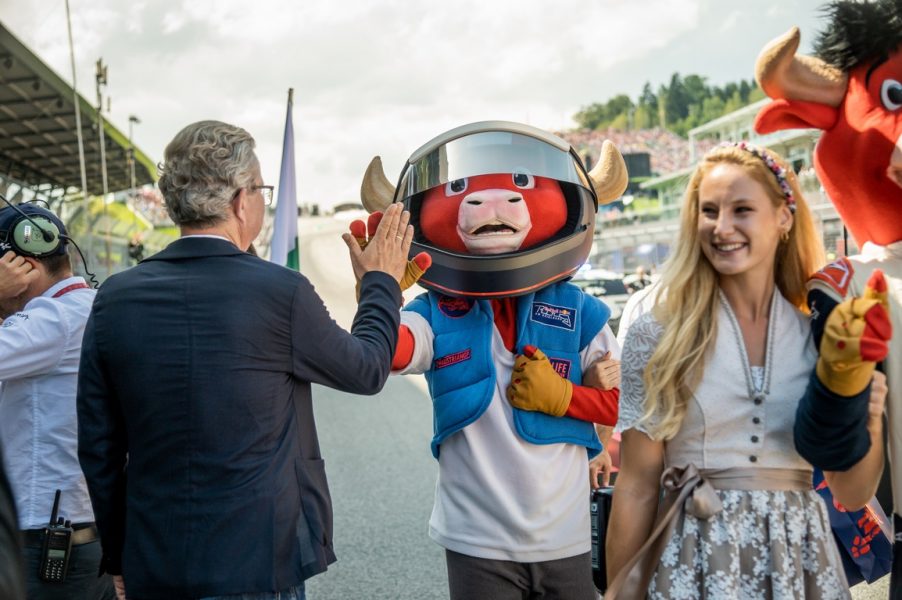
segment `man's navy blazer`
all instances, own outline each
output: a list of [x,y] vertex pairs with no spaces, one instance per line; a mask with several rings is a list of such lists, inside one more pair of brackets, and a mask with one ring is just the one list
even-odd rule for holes
[[298,584],[334,562],[331,501],[316,433],[311,400],[311,382],[358,394],[378,393],[387,378],[399,328],[400,291],[397,282],[385,273],[369,272],[363,279],[358,311],[350,334],[334,323],[309,281],[299,274],[240,251],[222,238],[185,237],[133,268],[109,278],[99,290],[85,331],[78,386],[79,456],[88,484],[104,551],[102,570],[123,575],[130,599],[183,598],[281,590]]

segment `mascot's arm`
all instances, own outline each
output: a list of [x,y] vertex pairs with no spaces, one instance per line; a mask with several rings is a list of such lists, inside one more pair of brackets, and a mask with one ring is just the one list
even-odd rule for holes
[[619,388],[604,390],[574,384],[572,400],[565,415],[580,420],[612,427],[616,424],[618,417],[619,398],[620,392]]
[[813,465],[826,471],[846,471],[860,462],[872,449],[872,439],[882,428],[882,420],[869,418],[869,406],[871,399],[871,380],[876,362],[886,357],[891,331],[888,315],[886,284],[881,272],[877,271],[868,282],[862,297],[839,301],[846,290],[814,284],[809,294],[809,304],[812,309],[812,329],[820,350],[817,367],[798,406],[794,430],[795,446],[800,455]]
[[573,384],[558,374],[545,354],[535,346],[525,346],[523,354],[516,357],[510,385],[507,390],[507,396],[512,406],[524,410],[541,412],[555,416],[568,416],[581,420],[608,425],[614,425],[617,419],[619,395],[619,389],[602,390]]
[[391,370],[396,371],[402,370],[409,365],[413,357],[415,346],[415,339],[411,330],[407,326],[402,324],[399,328],[398,344],[392,361]]
[[868,419],[867,430],[870,436],[870,448],[861,460],[845,471],[824,471],[825,479],[836,500],[849,510],[856,510],[863,507],[876,493],[884,468],[883,416],[888,389],[885,374],[875,370],[872,377],[868,410]]

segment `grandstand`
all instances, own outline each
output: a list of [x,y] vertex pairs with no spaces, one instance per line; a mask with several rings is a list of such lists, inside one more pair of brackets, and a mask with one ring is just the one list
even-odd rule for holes
[[[589,130],[580,130],[558,134],[571,144],[591,165],[600,154],[601,146],[604,140],[611,140],[624,155],[646,153],[650,156],[651,174],[656,176],[670,173],[684,169],[694,164],[693,147],[689,141],[672,132],[659,127],[651,129],[626,131],[615,129]],[[707,142],[700,140],[696,144],[703,149],[706,144],[712,146],[717,142]]]
[[[114,194],[119,201],[112,204],[99,196],[102,192],[101,157],[98,126],[101,121],[96,108],[80,95],[75,97],[71,86],[0,23],[0,191],[12,202],[41,200],[60,215],[85,252],[92,267],[101,278],[132,264],[127,251],[132,237],[153,230],[153,221],[136,212],[125,202],[135,192]],[[129,142],[128,137],[107,120],[103,119],[108,188],[112,192],[128,190],[132,187],[130,161],[133,156],[136,187],[152,184],[157,176],[154,162],[144,153]],[[83,201],[76,119],[76,104],[81,120],[88,194],[95,197],[88,202]],[[152,242],[148,250],[159,249],[174,236],[170,230],[168,236],[144,235]]]

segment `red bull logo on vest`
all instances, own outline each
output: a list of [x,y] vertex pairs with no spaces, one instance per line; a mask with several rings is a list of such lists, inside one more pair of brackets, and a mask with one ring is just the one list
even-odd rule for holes
[[546,303],[538,302],[534,302],[532,307],[531,320],[538,323],[571,331],[575,330],[576,309],[554,306]]

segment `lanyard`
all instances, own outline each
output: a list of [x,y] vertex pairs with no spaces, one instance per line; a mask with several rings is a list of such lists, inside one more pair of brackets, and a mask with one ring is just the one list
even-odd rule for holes
[[88,289],[90,286],[83,282],[79,283],[72,284],[63,288],[54,294],[51,298],[58,298],[69,292],[79,289]]

